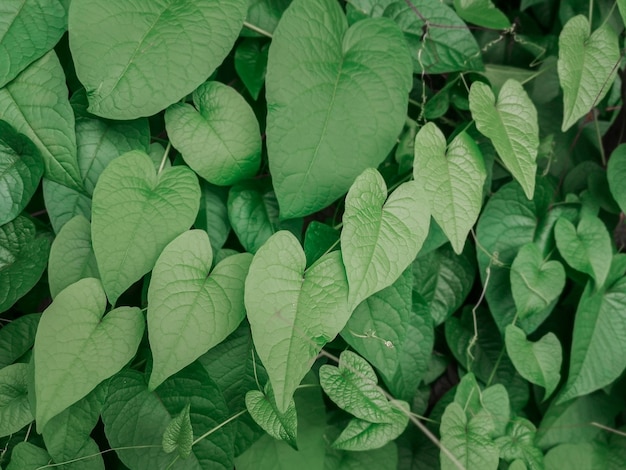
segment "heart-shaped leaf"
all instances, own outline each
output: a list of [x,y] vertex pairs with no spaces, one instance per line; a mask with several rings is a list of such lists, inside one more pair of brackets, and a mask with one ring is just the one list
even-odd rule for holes
[[235,51],[234,64],[238,75],[254,100],[258,99],[260,91],[264,84],[267,66],[269,44],[256,39],[251,38],[242,40]]
[[[500,458],[508,462],[515,461],[527,463],[521,468],[536,469],[541,469],[546,468],[544,465],[544,456],[543,451],[536,445],[536,428],[532,422],[521,417],[517,417],[508,423],[505,435],[496,439],[496,444],[500,449]],[[513,465],[510,465],[509,470],[513,469]]]
[[182,459],[187,458],[191,454],[193,443],[193,431],[190,418],[190,404],[188,403],[182,411],[170,421],[165,430],[162,443],[163,450],[168,454],[178,450],[178,454]]
[[165,122],[168,135],[174,147],[180,151],[186,163],[200,176],[211,183],[224,186],[231,185],[243,179],[254,176],[259,169],[261,158],[261,139],[258,121],[250,105],[232,88],[218,82],[208,81],[193,92],[194,107],[185,103],[177,103],[169,107],[165,114]]
[[565,271],[561,263],[555,260],[545,261],[537,245],[529,242],[520,249],[511,266],[510,274],[511,288],[518,316],[524,318],[543,311],[557,299],[565,287],[566,276]]
[[193,91],[219,66],[230,50],[242,26],[248,2],[244,0],[189,0],[181,4],[171,0],[160,2],[144,0],[134,3],[117,0],[107,4],[82,0],[71,1],[69,13],[70,48],[78,77],[87,90],[91,112],[100,116],[116,119],[128,119],[155,114]]
[[250,254],[239,254],[227,257],[210,272],[213,261],[212,249],[206,232],[199,230],[191,230],[180,235],[166,246],[155,264],[148,292],[148,325],[149,337],[154,363],[149,384],[150,390],[154,390],[166,379],[194,361],[233,332],[245,317],[244,296],[244,282],[252,258]]
[[0,437],[5,437],[17,432],[34,420],[28,398],[28,383],[30,372],[30,365],[23,363],[16,363],[0,369]]
[[113,160],[102,173],[94,190],[92,216],[92,236],[93,246],[103,284],[109,300],[114,305],[121,294],[136,281],[152,269],[159,255],[168,243],[191,226],[199,209],[200,190],[197,178],[189,168],[182,166],[168,168],[157,174],[149,156],[139,151],[132,151]]
[[495,6],[491,0],[454,0],[454,7],[457,13],[463,20],[486,28],[497,29],[506,29],[511,27],[511,23],[504,13]]
[[477,220],[482,204],[483,187],[487,174],[481,152],[475,142],[467,133],[463,132],[454,137],[450,145],[446,144],[445,136],[434,123],[427,123],[418,133],[415,139],[415,155],[413,173],[414,179],[425,189],[429,199],[432,216],[446,234],[457,254],[462,252],[468,232]]
[[269,383],[265,388],[265,393],[255,390],[248,391],[245,398],[246,408],[256,423],[271,436],[276,439],[287,442],[291,447],[297,450],[297,416],[295,403],[292,399],[287,409],[284,413],[279,412],[275,403],[275,398]]
[[4,325],[0,331],[0,369],[14,363],[28,351],[30,350],[34,343],[37,327],[41,314],[27,314],[19,317],[9,323]]
[[560,380],[560,371],[562,360],[562,349],[558,338],[552,333],[548,333],[536,342],[526,340],[526,333],[520,328],[512,324],[505,329],[505,341],[507,353],[520,375],[531,382],[546,388],[544,400],[548,398],[556,388]]
[[590,34],[590,24],[586,17],[581,14],[570,19],[563,28],[559,36],[559,56],[557,64],[559,80],[563,93],[564,112],[561,130],[565,132],[583,116],[608,93],[615,78],[620,57],[618,38],[611,26],[606,24]]
[[41,431],[50,419],[85,396],[101,382],[118,372],[135,354],[144,332],[144,319],[140,309],[136,307],[121,307],[111,311],[105,317],[106,297],[100,281],[92,277],[78,281],[59,293],[53,302],[44,312],[40,321],[34,345],[36,412],[37,430]]
[[341,242],[343,253],[343,260],[350,289],[348,301],[351,310],[369,296],[393,284],[416,257],[428,233],[430,221],[430,213],[426,194],[419,183],[413,181],[401,184],[387,199],[387,188],[384,180],[377,170],[367,169],[356,179],[346,197]]
[[256,349],[268,373],[276,399],[277,410],[282,413],[287,410],[295,390],[310,368],[315,358],[324,345],[336,337],[348,320],[350,313],[347,304],[348,288],[340,253],[336,251],[323,256],[311,267],[305,271],[306,257],[297,239],[290,232],[280,231],[268,239],[255,255],[245,282],[245,304]]
[[[268,107],[267,126],[267,142],[270,168],[283,219],[307,215],[327,206],[346,192],[355,178],[366,168],[379,166],[393,147],[405,121],[408,93],[411,88],[411,58],[401,33],[395,24],[387,19],[365,19],[349,28],[340,4],[333,0],[294,0],[281,19],[270,46],[266,82],[266,94]],[[371,47],[372,41],[376,41],[376,48]]]
[[539,132],[537,110],[526,92],[518,81],[509,78],[500,89],[497,99],[489,86],[481,82],[474,82],[471,87],[469,97],[469,104],[472,116],[475,120],[477,129],[484,135],[490,139],[505,166],[522,186],[528,200],[533,197],[535,185],[536,161],[539,145]]

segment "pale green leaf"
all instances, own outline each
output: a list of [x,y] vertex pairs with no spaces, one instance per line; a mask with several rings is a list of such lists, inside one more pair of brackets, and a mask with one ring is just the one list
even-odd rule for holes
[[207,232],[212,246],[213,253],[217,253],[224,245],[230,233],[231,227],[228,217],[227,203],[228,197],[228,188],[224,188],[212,185],[204,181],[201,181],[201,198],[199,211],[194,226]]
[[303,250],[296,238],[288,232],[280,231],[273,235],[259,250],[252,261],[245,285],[245,304],[256,349],[268,373],[276,399],[277,408],[282,414],[286,411],[296,388],[309,370],[315,358],[324,345],[336,337],[348,320],[350,313],[347,305],[348,287],[339,252],[330,252],[305,272],[306,260]]
[[36,409],[37,428],[40,432],[50,419],[85,396],[101,382],[118,372],[135,354],[144,332],[144,319],[139,307],[121,307],[110,312],[103,317],[106,304],[105,294],[99,279],[88,278],[81,280],[62,291],[44,312],[40,321],[34,346]]
[[148,332],[154,362],[149,385],[152,391],[167,378],[188,365],[232,333],[245,317],[244,296],[244,282],[252,258],[250,254],[237,254],[226,258],[211,271],[213,256],[211,246],[206,231],[192,230],[183,233],[165,247],[154,267],[148,291]]
[[355,178],[365,169],[380,164],[394,145],[405,121],[408,93],[411,88],[411,59],[400,30],[389,19],[365,19],[349,28],[340,4],[333,0],[294,0],[281,19],[270,46],[266,82],[266,93],[268,106],[267,139],[270,168],[283,219],[311,214],[327,206],[346,192]]
[[535,443],[536,429],[532,422],[520,417],[516,417],[508,424],[506,435],[497,439],[496,443],[500,449],[500,458],[508,462],[519,460],[523,461],[527,469],[532,470],[544,470],[544,457],[543,452],[539,449]]
[[187,458],[191,454],[193,442],[193,431],[190,416],[190,404],[188,403],[178,415],[173,418],[167,426],[163,435],[163,439],[162,443],[163,449],[166,453],[171,453],[178,450],[178,454],[182,459]]
[[200,176],[211,183],[222,186],[231,185],[241,180],[254,176],[259,169],[261,158],[261,139],[258,121],[250,105],[232,88],[216,81],[207,81],[193,92],[194,107],[185,103],[177,103],[169,107],[165,114],[165,123],[168,135],[174,147],[180,151],[186,163]]
[[384,180],[378,171],[368,168],[356,179],[346,197],[341,242],[343,253],[343,260],[350,289],[348,302],[351,310],[368,297],[394,283],[415,258],[427,236],[430,220],[430,211],[425,201],[427,196],[420,184],[416,182],[403,183],[387,198],[387,188]]
[[28,399],[28,388],[27,386],[30,374],[30,365],[22,363],[17,363],[0,369],[0,437],[4,437],[17,432],[34,420]]
[[482,190],[487,175],[481,152],[474,140],[464,132],[455,136],[451,143],[447,146],[445,136],[434,123],[428,123],[419,130],[415,140],[415,153],[413,177],[425,190],[428,196],[432,216],[447,236],[457,254],[461,253],[469,231],[477,220],[482,204]]
[[75,129],[75,118],[69,102],[64,72],[54,51],[51,51],[33,63],[0,91],[0,118],[8,122],[19,132],[27,136],[37,147],[41,153],[45,167],[45,177],[56,182],[83,192],[83,185],[78,168]]
[[505,341],[507,353],[517,370],[525,379],[546,389],[544,400],[551,396],[560,381],[560,372],[562,360],[562,352],[561,345],[557,337],[552,333],[548,333],[535,342],[528,341],[523,330],[513,325],[508,325],[505,331]]
[[165,246],[192,225],[199,208],[200,190],[197,178],[191,170],[183,166],[169,168],[157,174],[149,157],[141,151],[132,151],[112,161],[102,173],[94,191],[92,218],[92,236],[93,246],[101,277],[107,296],[113,305],[124,291],[151,269]]
[[343,351],[340,356],[338,367],[330,365],[324,365],[319,369],[320,384],[331,400],[344,410],[356,417],[374,423],[391,423],[391,406],[378,384],[378,379],[375,372],[368,362],[356,354],[349,351]]
[[297,450],[297,420],[296,407],[295,403],[292,399],[284,413],[278,410],[275,403],[275,398],[269,383],[265,388],[265,393],[255,390],[248,391],[245,396],[246,408],[256,423],[271,436],[276,439],[287,442],[290,446]]
[[[607,167],[607,177],[610,190],[613,197],[618,204],[622,212],[626,212],[626,187],[623,182],[626,181],[626,144],[622,144],[617,147],[610,156]],[[626,7],[626,0],[625,3],[625,9]]]
[[454,0],[454,6],[457,13],[463,20],[486,28],[497,29],[506,29],[511,27],[511,23],[503,12],[496,7],[491,0]]
[[565,468],[570,468],[578,470],[593,470],[606,468],[606,451],[590,442],[575,444],[571,443],[559,445],[548,452],[545,457],[545,470],[561,470]]
[[557,64],[559,78],[563,94],[564,113],[561,130],[565,132],[604,98],[610,89],[615,77],[620,57],[620,53],[617,36],[610,25],[606,24],[592,33],[587,18],[581,14],[570,19],[563,28],[559,36],[559,56]]
[[45,206],[54,231],[58,234],[63,226],[70,220],[76,216],[80,215],[89,220],[91,219],[91,214],[92,202],[91,198],[77,191],[44,178],[42,186]]
[[128,119],[155,114],[193,91],[219,66],[230,50],[242,26],[247,6],[247,0],[190,0],[181,4],[171,0],[156,1],[140,0],[134,2],[118,1],[103,3],[86,0],[72,0],[69,12],[69,42],[78,78],[86,88],[92,114],[115,119]]
[[496,98],[489,86],[481,82],[474,82],[471,87],[469,95],[469,103],[472,116],[475,120],[477,129],[484,135],[490,139],[505,166],[522,186],[528,199],[533,197],[535,186],[536,161],[539,145],[539,132],[537,110],[520,83],[511,79],[505,82]]
[[20,442],[13,450],[11,457],[11,461],[7,467],[7,470],[34,470],[49,463],[51,459],[48,453],[43,449],[28,442]]
[[34,343],[37,326],[41,316],[40,314],[27,314],[19,317],[7,324],[4,324],[0,331],[0,369],[12,364],[25,354],[31,348]]
[[98,268],[91,241],[91,225],[87,219],[79,215],[70,220],[60,231],[54,240],[50,252],[48,270],[48,280],[51,294],[53,298],[61,291],[78,280],[86,278],[99,278]]

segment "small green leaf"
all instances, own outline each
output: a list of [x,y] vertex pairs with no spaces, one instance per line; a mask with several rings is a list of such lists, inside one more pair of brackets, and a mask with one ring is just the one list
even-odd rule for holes
[[[250,0],[246,20],[250,23],[271,34],[273,33],[282,15],[290,4],[292,0]],[[254,37],[261,35],[244,26],[240,34],[241,36]]]
[[408,424],[410,407],[407,402],[399,401],[393,401],[388,423],[372,423],[357,418],[353,418],[337,439],[332,443],[332,447],[336,449],[355,451],[365,451],[375,449],[382,447],[399,436],[404,431]]
[[235,52],[234,61],[235,68],[239,76],[254,100],[258,99],[260,91],[264,84],[267,65],[269,44],[256,39],[246,38],[238,46]]
[[497,29],[506,29],[511,27],[511,23],[504,13],[495,6],[491,0],[454,0],[454,7],[457,13],[463,20],[486,28]]
[[11,455],[11,461],[6,470],[34,470],[43,466],[47,466],[51,460],[50,455],[43,449],[34,445],[29,442],[21,442],[15,446]]
[[295,402],[292,399],[284,413],[282,413],[277,409],[273,392],[269,383],[265,388],[265,393],[255,390],[248,391],[245,396],[246,408],[256,423],[271,436],[276,439],[287,442],[291,447],[297,450],[297,418]]
[[531,382],[546,389],[544,400],[551,396],[560,381],[560,372],[562,360],[562,352],[561,345],[557,337],[552,333],[548,333],[536,342],[528,341],[523,330],[514,325],[508,325],[505,331],[505,341],[507,353],[520,375]]
[[38,186],[44,171],[44,165],[40,152],[30,139],[24,135],[16,132],[10,124],[0,120],[0,192],[3,196],[0,202],[0,225],[10,222],[26,207]]
[[110,4],[94,3],[87,0],[71,1],[69,13],[69,41],[77,76],[86,89],[90,105],[89,111],[97,115],[114,119],[131,119],[155,114],[193,91],[219,66],[230,50],[242,26],[247,6],[247,0],[191,0],[184,3],[142,1],[136,4],[117,2]]
[[340,231],[330,226],[317,221],[313,221],[307,226],[304,243],[304,249],[307,260],[307,266],[311,265],[327,252],[339,248],[340,235]]
[[607,177],[610,190],[613,197],[618,204],[622,212],[626,212],[626,187],[623,183],[626,179],[626,144],[622,144],[614,150],[609,159],[607,167]]
[[556,222],[554,234],[557,246],[561,255],[572,268],[590,275],[595,280],[598,287],[604,284],[610,269],[613,255],[613,246],[611,238],[605,225],[598,217],[585,212],[576,227],[567,218],[561,218]]
[[120,307],[110,312],[103,318],[107,301],[100,280],[90,278],[80,280],[59,293],[53,302],[44,312],[40,321],[34,346],[35,368],[36,417],[38,431],[42,430],[50,419],[85,396],[101,382],[118,372],[135,354],[144,332],[144,319],[139,307]]
[[343,195],[357,176],[366,168],[378,166],[393,147],[405,121],[408,95],[412,85],[410,56],[401,33],[393,22],[387,19],[365,19],[349,28],[341,5],[334,0],[294,0],[283,16],[274,34],[269,52],[266,86],[267,108],[267,143],[270,169],[283,218],[292,218],[313,213],[325,207]]
[[164,432],[162,443],[163,450],[167,453],[171,453],[177,450],[179,456],[184,459],[190,456],[192,450],[193,440],[193,431],[190,416],[190,404],[188,403],[179,414],[174,417],[167,426]]
[[374,423],[390,423],[392,410],[388,401],[378,384],[378,380],[372,367],[361,357],[349,351],[345,351],[341,353],[338,367],[330,365],[323,365],[319,372],[321,386],[329,397],[342,409],[360,419]]
[[435,124],[429,122],[419,130],[415,140],[415,153],[413,177],[425,190],[428,196],[432,216],[446,234],[457,254],[461,254],[468,233],[478,218],[482,204],[483,186],[487,175],[481,152],[474,140],[464,132],[457,135],[448,146],[445,137]]
[[28,398],[28,382],[30,374],[30,365],[22,363],[17,363],[0,369],[0,437],[4,437],[17,432],[34,420]]
[[533,470],[540,470],[544,469],[544,457],[543,452],[539,449],[535,443],[536,429],[532,422],[526,419],[520,417],[516,417],[508,424],[506,435],[497,439],[496,443],[500,449],[500,457],[506,461],[511,462],[518,459],[524,462],[527,468]]
[[427,236],[430,220],[430,212],[425,201],[427,195],[418,182],[403,183],[387,198],[387,188],[384,180],[378,171],[368,168],[356,179],[346,197],[341,242],[343,253],[343,260],[350,289],[348,302],[351,310],[369,296],[393,284],[415,258]]
[[54,231],[58,234],[63,226],[70,220],[76,216],[80,215],[89,220],[91,219],[92,202],[91,198],[77,191],[44,178],[43,181],[43,192],[46,210],[51,222]]
[[184,166],[168,168],[157,174],[149,157],[141,151],[132,151],[113,160],[101,174],[94,192],[92,216],[92,236],[93,246],[104,288],[111,303],[115,305],[120,295],[136,281],[152,269],[159,255],[166,245],[192,225],[199,208],[200,190],[197,178],[193,172]]
[[268,373],[276,399],[277,410],[282,413],[286,411],[297,387],[310,368],[311,364],[324,345],[336,337],[346,323],[350,315],[347,304],[348,287],[339,252],[332,252],[324,256],[313,266],[305,272],[306,260],[303,250],[296,238],[288,232],[280,231],[273,235],[257,252],[252,262],[245,284],[245,304],[256,349]]
[[620,57],[620,52],[617,36],[609,24],[605,24],[592,33],[589,22],[585,16],[579,15],[570,19],[563,28],[559,36],[559,56],[557,64],[559,79],[563,93],[564,112],[561,130],[565,132],[604,98],[614,81]]
[[48,270],[48,280],[51,294],[53,298],[61,291],[78,280],[86,278],[99,278],[98,268],[92,246],[91,237],[91,224],[82,216],[78,215],[65,224],[54,240],[50,252]]
[[205,181],[201,181],[201,198],[199,211],[194,226],[207,232],[210,240],[213,253],[217,253],[224,245],[230,233],[231,227],[228,217],[227,203],[228,197],[228,188],[215,186]]
[[515,80],[511,79],[505,82],[498,95],[497,100],[489,86],[481,82],[474,82],[471,87],[469,97],[470,109],[478,130],[484,135],[490,139],[505,166],[522,186],[528,199],[533,198],[535,186],[536,161],[539,145],[539,132],[537,110],[520,83]]
[[513,297],[519,318],[525,318],[540,313],[550,306],[559,297],[565,286],[566,277],[564,268],[561,263],[555,260],[545,262],[537,245],[533,243],[528,243],[520,248],[511,266],[510,276],[511,288]]
[[207,81],[195,90],[193,94],[194,107],[185,103],[176,103],[169,107],[165,114],[165,123],[168,135],[174,147],[180,151],[186,163],[200,176],[211,183],[222,186],[231,185],[241,180],[254,176],[259,169],[261,158],[261,140],[258,122],[249,104],[234,89],[219,82]]
[[245,317],[244,296],[244,282],[252,258],[251,254],[238,254],[226,258],[211,271],[213,256],[211,246],[206,231],[192,230],[183,233],[166,246],[154,266],[148,292],[148,328],[150,344],[154,363],[148,387],[153,390],[169,377],[194,361],[233,332]]
[[28,314],[19,317],[9,323],[4,325],[0,330],[0,369],[12,364],[25,354],[34,344],[37,327],[41,314]]

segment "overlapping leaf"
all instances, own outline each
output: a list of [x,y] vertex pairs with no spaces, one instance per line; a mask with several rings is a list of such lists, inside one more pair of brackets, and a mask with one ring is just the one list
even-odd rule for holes
[[499,29],[506,29],[512,25],[504,13],[495,6],[491,0],[454,0],[454,6],[457,13],[463,20],[486,28]]
[[284,413],[277,410],[275,402],[275,398],[270,385],[265,386],[265,393],[257,390],[248,391],[245,398],[246,404],[246,408],[257,424],[271,436],[276,439],[287,442],[290,446],[297,450],[297,416],[295,403],[292,399]]
[[4,437],[15,433],[33,421],[33,417],[27,395],[28,391],[27,388],[30,365],[22,363],[17,363],[0,369],[0,437]]
[[1,369],[15,362],[27,352],[31,348],[34,343],[37,326],[41,316],[40,314],[28,314],[23,315],[9,323],[4,325],[0,330],[0,369]]
[[167,454],[176,451],[181,458],[187,458],[191,454],[193,443],[193,431],[190,416],[190,405],[189,402],[178,415],[172,418],[164,431],[162,445],[163,449]]

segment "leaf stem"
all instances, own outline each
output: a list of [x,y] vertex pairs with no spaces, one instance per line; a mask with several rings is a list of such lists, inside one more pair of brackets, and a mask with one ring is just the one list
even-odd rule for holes
[[495,376],[495,374],[497,370],[504,355],[506,345],[505,347],[504,343],[497,359],[493,369],[492,370],[490,375],[486,384],[486,388],[490,386]]
[[589,26],[589,35],[591,35],[593,29],[592,25],[593,17],[593,10],[594,4],[593,0],[589,0],[589,12],[588,16]]
[[246,21],[244,21],[243,25],[249,29],[257,33],[267,37],[271,39],[272,37],[273,39],[273,35],[267,31],[257,26]]
[[139,449],[152,448],[159,448],[162,446],[156,445],[144,445],[140,446],[129,446],[113,448],[107,449],[103,451],[85,456],[80,457],[62,462],[57,463],[53,463],[38,467],[34,470],[39,470],[61,466],[85,460],[114,451],[125,450]]
[[171,147],[171,142],[168,142],[161,161],[157,174],[160,174],[163,170],[169,154]]
[[244,414],[247,413],[247,409],[244,409],[226,420],[199,437],[193,441],[192,446],[196,445],[199,442],[224,426],[238,418]]
[[598,147],[599,147],[602,166],[606,168],[607,164],[606,156],[605,151],[603,146],[602,137],[599,125],[598,118],[598,112],[595,110],[591,110],[594,114],[594,125],[598,142]]

